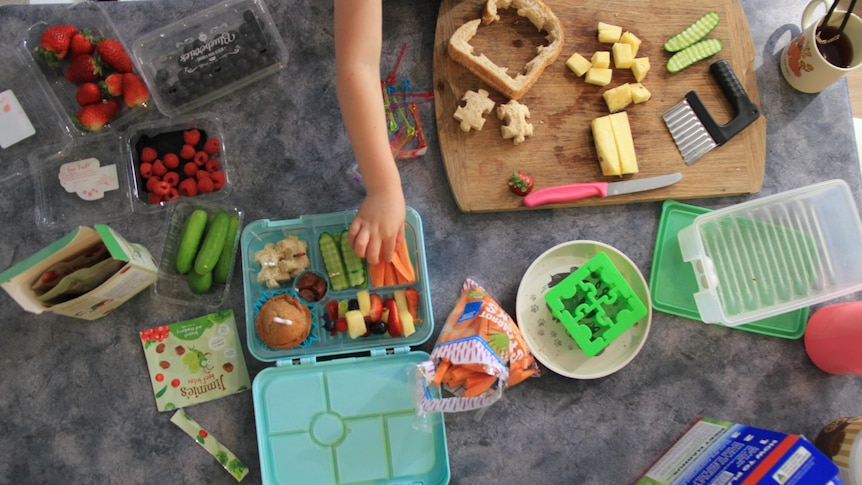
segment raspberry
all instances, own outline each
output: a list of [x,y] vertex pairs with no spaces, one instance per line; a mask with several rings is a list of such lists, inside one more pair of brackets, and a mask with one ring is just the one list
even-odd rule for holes
[[153,174],[153,167],[152,163],[146,162],[142,162],[139,167],[140,174],[142,178],[146,179],[150,178]]
[[145,187],[148,192],[153,192],[155,184],[159,183],[161,181],[161,177],[157,176],[151,176],[147,181]]
[[168,183],[171,187],[175,187],[178,185],[180,177],[177,172],[172,171],[165,174],[163,178],[163,181]]
[[173,201],[179,199],[180,195],[178,189],[175,187],[170,187],[165,197],[165,201]]
[[150,163],[154,161],[154,160],[158,158],[158,153],[154,148],[150,147],[144,147],[141,152],[140,158],[142,162]]
[[157,159],[157,160],[153,162],[153,174],[160,177],[164,175],[168,171],[166,166],[161,160]]
[[157,194],[150,192],[148,195],[148,199],[149,203],[154,204],[159,204],[163,201],[163,197]]
[[164,196],[168,194],[172,186],[166,181],[160,181],[155,183],[153,187],[152,193],[162,196]]
[[211,178],[211,174],[205,170],[201,169],[199,169],[196,173],[195,178],[198,180],[202,180],[200,179],[207,178],[207,179]]
[[197,165],[193,162],[186,162],[183,167],[183,173],[188,177],[194,177],[198,170],[198,169]]
[[163,162],[168,169],[176,169],[179,165],[179,157],[174,153],[168,153],[163,156]]
[[202,151],[199,151],[194,154],[193,160],[196,165],[200,167],[204,165],[209,158],[209,156],[206,152]]
[[186,144],[182,146],[180,151],[179,156],[183,159],[189,160],[193,158],[196,152],[195,148],[191,145]]
[[205,163],[205,170],[211,173],[216,172],[221,170],[221,166],[219,161],[217,159],[211,158]]
[[185,196],[190,197],[195,197],[198,193],[198,189],[197,184],[195,179],[191,178],[187,178],[180,183],[178,187],[179,193]]
[[214,184],[214,189],[218,190],[224,186],[226,182],[226,177],[224,173],[220,171],[215,172],[211,173],[211,178]]
[[197,180],[197,186],[198,190],[202,193],[211,193],[214,189],[214,183],[210,177],[204,177]]
[[198,144],[200,140],[201,136],[199,130],[195,129],[191,129],[183,132],[183,139],[185,143],[194,146]]
[[208,138],[204,144],[203,151],[210,155],[213,155],[219,152],[220,148],[220,141],[216,138]]

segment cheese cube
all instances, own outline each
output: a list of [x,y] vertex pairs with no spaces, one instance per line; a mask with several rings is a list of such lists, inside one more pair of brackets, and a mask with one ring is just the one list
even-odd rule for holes
[[618,42],[622,34],[622,28],[618,26],[609,24],[602,22],[598,22],[598,41],[604,43],[611,43]]
[[567,67],[575,73],[579,77],[583,76],[591,66],[591,63],[585,58],[581,55],[576,53],[569,57],[569,58],[566,62]]
[[635,58],[631,67],[631,70],[634,76],[636,82],[640,82],[644,79],[650,68],[649,57],[641,57],[639,58]]
[[610,113],[615,113],[624,109],[631,104],[633,100],[632,96],[632,92],[628,83],[626,83],[605,91],[602,95],[608,107]]
[[639,83],[632,83],[630,87],[632,102],[635,104],[639,104],[645,102],[650,98],[651,94],[643,84]]
[[636,56],[640,45],[642,41],[636,36],[627,30],[626,32],[621,35],[619,42],[624,43],[631,45],[632,55],[634,57]]
[[615,68],[630,68],[634,62],[634,58],[632,54],[631,44],[618,42],[613,44],[612,50]]
[[621,175],[620,164],[619,158],[610,119],[608,116],[592,119],[591,127],[598,158],[603,175],[606,176]]
[[613,71],[611,69],[603,68],[591,67],[587,72],[585,78],[586,83],[595,85],[600,86],[604,86],[608,85],[611,81]]
[[610,52],[606,51],[596,51],[593,55],[591,59],[591,63],[592,67],[601,68],[610,68]]
[[633,174],[638,172],[637,160],[631,131],[628,117],[626,112],[620,112],[609,115],[617,151],[619,157],[620,169],[621,174]]

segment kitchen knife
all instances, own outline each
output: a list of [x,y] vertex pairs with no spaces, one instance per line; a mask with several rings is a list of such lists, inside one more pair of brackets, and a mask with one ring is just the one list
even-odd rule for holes
[[603,182],[581,183],[555,186],[534,191],[525,196],[523,202],[528,208],[546,204],[573,201],[596,196],[604,198],[610,196],[652,190],[672,185],[682,179],[682,174],[678,172],[665,175],[618,182]]

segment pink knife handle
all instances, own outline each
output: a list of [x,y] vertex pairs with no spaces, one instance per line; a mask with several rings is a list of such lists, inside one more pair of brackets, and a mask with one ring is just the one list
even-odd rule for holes
[[593,183],[587,183],[563,185],[551,187],[532,192],[524,197],[524,205],[531,207],[552,203],[573,201],[589,197],[597,196],[602,198],[606,197],[608,184],[607,182],[597,182]]

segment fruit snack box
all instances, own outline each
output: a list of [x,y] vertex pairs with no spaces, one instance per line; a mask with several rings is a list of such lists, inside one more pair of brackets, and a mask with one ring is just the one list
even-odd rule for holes
[[[350,483],[448,483],[450,474],[443,413],[417,414],[415,368],[430,355],[409,348],[426,342],[434,331],[421,217],[408,206],[404,242],[390,264],[371,265],[355,256],[345,238],[356,211],[301,216],[296,219],[275,221],[266,219],[254,221],[245,226],[240,240],[246,315],[247,345],[256,359],[277,364],[256,375],[252,386],[263,483],[345,484]],[[308,309],[310,330],[305,340],[289,348],[274,348],[266,344],[256,330],[259,311],[266,302],[285,294]]]
[[280,70],[286,66],[288,55],[280,33],[275,26],[263,0],[229,0],[203,10],[196,14],[136,38],[132,48],[132,54],[141,66],[143,75],[158,109],[168,117],[190,111]]
[[26,311],[37,314],[47,312],[88,320],[95,320],[103,317],[154,283],[157,277],[158,265],[147,249],[139,244],[130,243],[108,226],[97,224],[94,228],[80,227],[0,274],[0,285]]

